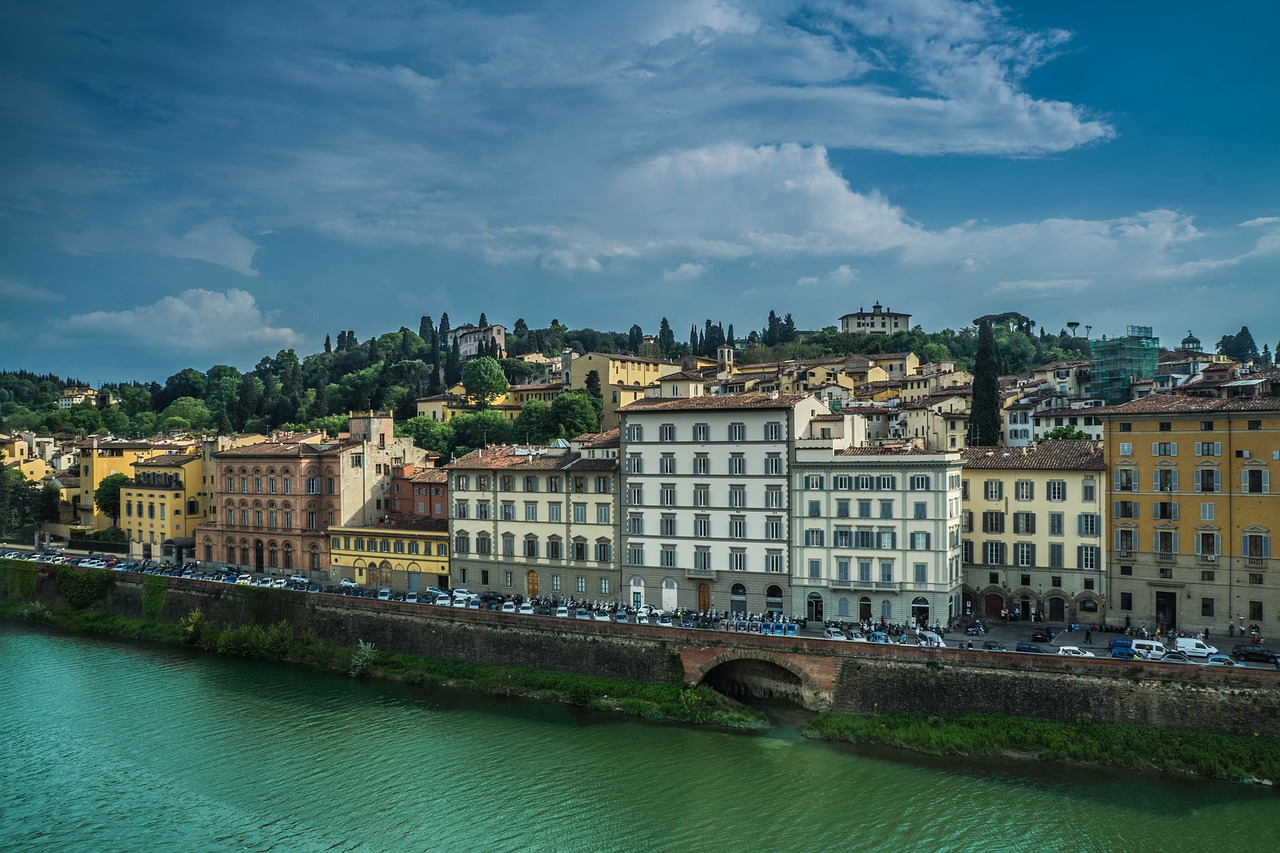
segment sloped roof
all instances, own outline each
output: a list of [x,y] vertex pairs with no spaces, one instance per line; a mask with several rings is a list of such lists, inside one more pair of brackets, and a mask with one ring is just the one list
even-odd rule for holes
[[968,447],[960,451],[966,468],[993,470],[1104,470],[1105,464],[1101,442],[1089,440],[1049,440],[1035,445],[1020,447]]

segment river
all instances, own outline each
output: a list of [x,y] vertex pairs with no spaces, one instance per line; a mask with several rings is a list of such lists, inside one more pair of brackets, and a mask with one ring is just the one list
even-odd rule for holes
[[560,706],[363,681],[286,665],[230,659],[177,649],[54,633],[22,623],[0,622],[0,849],[31,851],[583,851],[1002,850],[1273,849],[1280,832],[1280,797],[1267,788],[1019,762],[966,762],[810,742],[786,725],[759,737],[649,724]]

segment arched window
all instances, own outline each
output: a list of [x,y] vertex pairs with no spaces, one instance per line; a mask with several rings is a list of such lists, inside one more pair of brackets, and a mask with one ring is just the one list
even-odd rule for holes
[[841,617],[847,617],[850,615],[849,610],[849,600],[845,597],[840,597],[837,602],[837,615]]
[[738,583],[732,585],[730,593],[730,611],[736,615],[745,615],[747,612],[747,591],[745,585]]
[[242,539],[240,542],[240,546],[241,556],[240,563],[246,565],[250,564],[250,560],[249,547],[247,539]]
[[276,541],[272,540],[268,542],[268,565],[273,569],[278,567],[278,551]]
[[881,601],[881,618],[885,620],[890,620],[893,618],[892,605],[892,601],[887,599]]
[[226,541],[226,561],[229,563],[236,563],[236,550],[235,543],[233,539],[228,538]]
[[309,561],[309,568],[312,570],[318,570],[320,567],[320,558],[318,545],[313,543],[310,548]]
[[283,569],[293,569],[293,557],[292,544],[287,542],[283,546]]
[[775,584],[766,588],[766,610],[767,612],[780,614],[784,612],[783,597],[783,593],[781,587]]
[[214,560],[213,544],[211,538],[207,537],[204,540],[204,558],[205,562],[213,562]]

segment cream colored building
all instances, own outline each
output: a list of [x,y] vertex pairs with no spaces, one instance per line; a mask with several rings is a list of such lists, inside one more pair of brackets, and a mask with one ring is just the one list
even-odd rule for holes
[[589,372],[597,371],[603,402],[600,429],[605,430],[619,427],[617,409],[646,396],[646,388],[655,385],[666,375],[681,372],[681,366],[670,362],[619,354],[587,353],[572,361],[565,375],[566,383],[571,390],[586,389]]
[[1105,462],[1099,442],[1058,440],[1029,447],[1007,448],[972,447],[963,451],[963,556],[966,584],[965,598],[969,615],[996,618],[1006,609],[1025,619],[1038,612],[1054,623],[1093,624],[1107,622],[1107,530]]

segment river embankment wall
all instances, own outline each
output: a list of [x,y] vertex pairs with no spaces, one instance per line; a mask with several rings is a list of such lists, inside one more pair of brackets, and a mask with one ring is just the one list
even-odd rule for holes
[[[292,628],[345,646],[371,642],[380,650],[508,667],[532,668],[653,683],[678,683],[700,680],[717,660],[732,658],[729,666],[751,661],[753,677],[760,677],[762,663],[776,671],[779,696],[803,681],[809,693],[822,696],[821,709],[856,714],[921,711],[943,714],[1004,714],[1070,722],[1080,719],[1280,738],[1280,674],[1269,670],[1143,664],[1105,659],[1089,660],[844,643],[798,637],[772,637],[535,617],[164,578],[163,605],[156,608],[155,577],[113,572],[91,608],[121,616],[175,624],[198,607],[209,620],[229,626],[254,625],[266,627],[286,620]],[[69,606],[59,586],[59,569],[45,567],[22,597],[52,607]],[[144,583],[152,584],[151,601],[145,601]],[[13,590],[1,590],[12,602]]]

